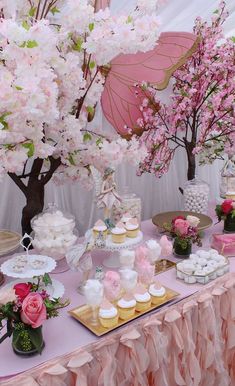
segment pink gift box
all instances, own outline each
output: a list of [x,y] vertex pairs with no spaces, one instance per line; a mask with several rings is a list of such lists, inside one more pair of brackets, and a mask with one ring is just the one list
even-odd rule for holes
[[221,254],[225,256],[235,256],[235,234],[215,234],[213,235],[212,236],[212,240],[211,247],[215,249]]

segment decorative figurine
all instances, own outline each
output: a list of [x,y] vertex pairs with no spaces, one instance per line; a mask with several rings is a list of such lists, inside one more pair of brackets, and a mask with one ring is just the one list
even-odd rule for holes
[[105,221],[108,227],[112,226],[110,219],[111,215],[111,211],[113,207],[117,207],[121,204],[121,199],[116,190],[116,185],[114,181],[114,169],[113,169],[109,167],[105,169],[103,177],[103,181],[101,186],[101,190],[97,197],[97,204],[98,208],[104,208],[104,215]]

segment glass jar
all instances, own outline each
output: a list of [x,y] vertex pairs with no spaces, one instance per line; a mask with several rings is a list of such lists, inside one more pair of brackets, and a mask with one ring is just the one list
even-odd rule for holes
[[195,179],[187,181],[184,186],[184,210],[199,213],[206,213],[208,209],[209,193],[209,185],[204,181],[203,181],[197,177]]
[[191,254],[192,250],[192,244],[189,240],[187,243],[186,247],[184,249],[182,246],[175,238],[173,248],[174,250],[174,254],[179,257],[185,258],[189,256]]
[[67,252],[76,242],[78,237],[78,233],[75,227],[75,219],[73,215],[61,212],[58,208],[54,203],[50,203],[47,209],[32,219],[31,224],[33,231],[33,239],[32,243],[34,248],[41,254],[43,254],[52,257],[56,260],[62,260]]
[[235,192],[235,155],[229,155],[228,158],[221,171],[220,193],[221,198],[226,198],[226,193],[229,192]]
[[120,196],[122,201],[121,202],[119,207],[113,207],[112,214],[113,221],[116,223],[116,222],[121,221],[120,220],[124,213],[130,213],[132,217],[137,217],[138,221],[141,222],[141,198],[139,197],[134,193],[130,192],[130,190],[128,186],[124,187],[123,191]]

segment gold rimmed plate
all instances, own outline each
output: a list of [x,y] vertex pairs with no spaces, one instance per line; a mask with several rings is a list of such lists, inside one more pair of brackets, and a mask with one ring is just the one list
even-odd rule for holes
[[118,328],[119,327],[124,325],[133,320],[134,320],[143,315],[157,309],[162,306],[173,300],[181,294],[169,288],[165,287],[166,291],[166,294],[163,298],[159,299],[158,304],[151,304],[151,306],[148,310],[140,312],[135,312],[134,316],[127,320],[118,319],[118,325],[114,327],[108,328],[104,327],[99,323],[95,326],[91,324],[92,312],[91,307],[87,305],[83,305],[75,308],[67,312],[70,313],[69,314],[97,336],[101,336],[106,334]]
[[0,230],[0,256],[2,256],[14,251],[19,247],[20,243],[20,241],[22,237],[19,233],[7,230]]
[[182,216],[186,217],[189,215],[198,217],[200,220],[199,226],[198,227],[199,231],[202,231],[210,227],[213,223],[212,219],[208,216],[203,214],[189,211],[172,211],[168,212],[163,212],[156,215],[152,218],[152,220],[153,224],[157,226],[160,232],[164,232],[163,224],[166,223],[171,223],[171,222],[174,218],[178,216]]

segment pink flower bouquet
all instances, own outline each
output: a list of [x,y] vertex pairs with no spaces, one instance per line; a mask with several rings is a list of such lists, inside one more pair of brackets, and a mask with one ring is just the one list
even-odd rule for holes
[[174,239],[174,249],[176,254],[185,256],[191,253],[192,244],[196,243],[198,246],[202,246],[200,234],[198,230],[198,225],[200,221],[197,217],[193,216],[189,216],[185,217],[183,216],[179,216],[174,218],[171,223],[165,223],[164,228]]
[[37,284],[33,283],[19,283],[14,285],[14,287],[3,289],[0,292],[0,330],[2,330],[5,326],[2,321],[6,320],[6,332],[0,339],[0,343],[13,334],[13,340],[12,344],[15,352],[23,354],[41,353],[44,345],[43,341],[41,328],[45,320],[58,315],[58,309],[67,306],[68,302],[63,303],[58,299],[51,299],[46,291],[41,288],[46,288],[46,285],[51,284],[51,280],[48,274],[45,274],[42,278],[38,278]]

